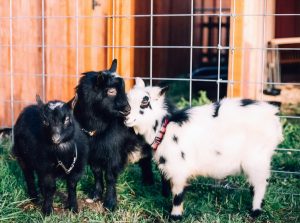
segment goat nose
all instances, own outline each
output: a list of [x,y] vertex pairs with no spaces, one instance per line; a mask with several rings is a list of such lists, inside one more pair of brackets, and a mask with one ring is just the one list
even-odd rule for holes
[[60,136],[57,134],[56,134],[52,136],[52,141],[56,144],[58,144],[60,141]]
[[125,111],[129,113],[131,110],[131,108],[129,104],[127,106],[126,104]]

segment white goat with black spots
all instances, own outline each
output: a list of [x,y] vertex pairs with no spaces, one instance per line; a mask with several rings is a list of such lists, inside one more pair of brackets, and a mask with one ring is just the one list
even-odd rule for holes
[[134,128],[136,133],[143,135],[146,140],[154,149],[154,158],[159,168],[166,178],[170,180],[173,197],[173,205],[171,217],[177,219],[182,217],[184,189],[189,179],[198,176],[211,177],[215,179],[222,179],[228,176],[243,172],[254,189],[254,194],[252,206],[252,215],[257,216],[261,211],[261,204],[266,190],[267,180],[270,175],[270,165],[273,151],[282,140],[282,129],[279,117],[275,115],[279,110],[274,106],[265,102],[246,99],[224,99],[220,102],[178,111],[174,109],[166,100],[165,95],[166,88],[154,87],[146,87],[142,79],[137,78],[135,87],[128,93],[128,97],[131,110],[126,120],[126,125]]

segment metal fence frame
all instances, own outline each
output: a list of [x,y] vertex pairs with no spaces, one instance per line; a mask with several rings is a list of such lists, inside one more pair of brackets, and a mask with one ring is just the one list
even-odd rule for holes
[[[9,101],[7,100],[1,101],[4,103],[10,102],[11,112],[11,122],[15,124],[14,115],[14,103],[19,102],[25,102],[15,100],[13,95],[14,91],[14,77],[23,74],[14,73],[13,66],[13,52],[15,47],[38,47],[42,49],[42,74],[30,74],[33,76],[41,76],[43,89],[42,97],[45,101],[45,78],[49,75],[45,73],[45,48],[76,48],[76,74],[51,74],[52,77],[59,76],[75,77],[78,83],[80,74],[79,73],[79,48],[91,47],[100,48],[112,48],[112,56],[114,57],[116,48],[150,48],[150,57],[149,78],[143,78],[150,80],[150,84],[152,85],[153,80],[163,80],[182,81],[189,82],[190,89],[189,92],[189,99],[190,105],[192,100],[192,82],[200,81],[205,82],[215,82],[217,85],[217,94],[219,99],[220,83],[226,83],[231,86],[235,83],[239,83],[239,81],[233,81],[233,75],[234,69],[232,69],[230,74],[232,80],[224,80],[220,79],[220,60],[221,50],[227,50],[231,53],[237,50],[261,50],[263,61],[262,59],[260,67],[265,68],[265,55],[268,50],[295,50],[300,51],[300,48],[272,48],[263,46],[259,47],[247,48],[238,47],[234,46],[234,38],[228,46],[221,46],[221,17],[231,17],[233,20],[233,24],[235,24],[236,18],[240,16],[263,16],[263,29],[261,33],[262,40],[265,40],[265,18],[268,16],[300,16],[300,14],[267,14],[266,11],[267,0],[263,0],[264,8],[264,12],[261,14],[237,14],[235,11],[235,5],[237,0],[233,0],[233,11],[230,13],[226,13],[222,12],[222,0],[219,0],[220,7],[218,13],[194,13],[194,0],[191,0],[191,10],[190,14],[154,14],[153,9],[153,0],[151,0],[151,9],[150,14],[122,15],[117,15],[115,14],[103,16],[79,16],[79,0],[76,0],[75,5],[76,16],[45,16],[45,0],[42,0],[42,16],[13,16],[12,9],[13,0],[10,0],[9,16],[0,16],[0,19],[9,19],[10,23],[10,36],[9,45],[0,45],[0,47],[10,47],[10,72],[2,75],[10,75],[10,86],[11,96]],[[79,18],[103,18],[112,19],[112,26],[114,27],[115,21],[116,19],[123,18],[137,18],[139,17],[150,17],[150,44],[143,46],[135,46],[115,45],[115,37],[114,28],[112,30],[112,45],[79,45]],[[188,46],[157,46],[153,45],[153,17],[165,17],[172,17],[189,16],[191,24],[190,29],[191,34],[190,45]],[[190,61],[189,78],[157,78],[153,77],[153,48],[165,48],[190,49]],[[45,45],[45,19],[60,19],[62,18],[71,18],[76,20],[76,45]],[[205,49],[203,48],[218,49],[218,80],[196,79],[192,79],[193,50],[196,49]],[[41,19],[42,23],[42,45],[13,45],[13,20],[24,19],[24,18]],[[217,16],[219,19],[218,46],[193,46],[194,16]],[[246,84],[256,84],[261,86],[261,94],[260,99],[262,99],[263,93],[263,89],[266,84],[273,85],[288,85],[286,84],[300,85],[300,83],[290,83],[272,82],[264,81],[264,69],[262,69],[261,80],[258,82],[249,82]],[[276,170],[272,170],[273,173],[284,174],[300,175],[300,172],[292,172]],[[289,148],[279,149],[278,147],[277,151],[284,151],[296,153],[300,152],[300,149]],[[299,116],[294,116],[282,115],[281,118],[295,119],[299,119]],[[115,3],[116,0],[111,0],[113,9],[112,10],[114,13]],[[124,79],[133,79],[128,75],[124,74]],[[290,194],[293,196],[300,196],[300,192],[295,194]],[[231,64],[232,68],[235,62],[233,57]],[[235,33],[235,25],[233,25],[232,32]],[[239,188],[240,190],[244,190],[243,188]]]

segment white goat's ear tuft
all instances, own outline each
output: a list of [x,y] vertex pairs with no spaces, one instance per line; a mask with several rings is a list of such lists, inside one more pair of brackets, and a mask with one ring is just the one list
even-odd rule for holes
[[137,87],[144,88],[145,86],[145,84],[142,78],[137,77],[135,80],[135,86]]

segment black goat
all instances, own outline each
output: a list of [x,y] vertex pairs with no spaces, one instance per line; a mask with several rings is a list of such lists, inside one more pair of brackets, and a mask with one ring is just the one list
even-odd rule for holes
[[78,208],[76,194],[76,186],[78,181],[82,175],[88,158],[88,144],[87,137],[83,134],[73,116],[70,105],[59,101],[51,101],[45,104],[41,100],[37,95],[37,105],[32,105],[25,108],[20,115],[15,125],[14,132],[14,141],[13,152],[16,157],[23,172],[26,182],[29,196],[35,203],[38,199],[38,193],[35,184],[35,179],[34,172],[38,177],[38,184],[43,198],[42,211],[45,215],[49,215],[52,210],[53,197],[56,189],[56,177],[66,178],[68,191],[68,201],[69,209],[74,212],[78,212]]
[[125,91],[124,80],[116,74],[117,61],[114,59],[110,69],[98,72],[90,72],[84,73],[80,80],[79,84],[76,88],[76,93],[78,100],[74,108],[74,116],[81,126],[83,131],[88,135],[90,148],[89,159],[89,164],[94,175],[95,187],[91,198],[95,201],[102,199],[102,194],[104,189],[103,174],[105,175],[106,187],[104,202],[104,207],[110,210],[114,209],[117,203],[116,192],[116,183],[118,175],[123,169],[128,161],[138,161],[141,157],[140,164],[142,171],[143,183],[149,184],[153,184],[153,175],[151,165],[152,152],[150,147],[142,138],[135,135],[133,129],[129,128],[124,125],[124,117],[130,110]]

